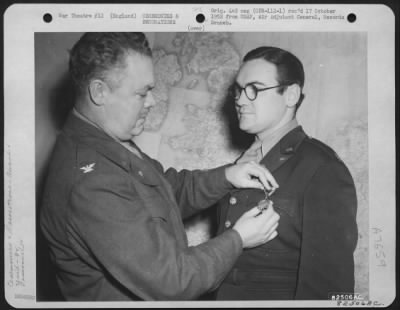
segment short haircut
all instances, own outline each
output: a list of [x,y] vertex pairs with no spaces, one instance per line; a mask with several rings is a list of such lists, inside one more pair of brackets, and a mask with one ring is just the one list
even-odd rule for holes
[[242,62],[245,62],[257,59],[263,59],[266,61],[275,65],[277,69],[277,76],[276,78],[279,84],[284,85],[276,90],[281,94],[286,90],[287,86],[294,84],[298,84],[301,90],[301,94],[299,99],[296,105],[296,110],[298,109],[302,102],[305,96],[302,91],[303,89],[305,77],[303,66],[300,60],[296,56],[289,52],[285,50],[275,47],[267,46],[263,46],[252,50],[245,55]]
[[71,78],[75,85],[77,91],[80,92],[84,90],[92,79],[100,79],[111,83],[115,82],[108,80],[107,76],[110,71],[117,69],[121,69],[125,67],[125,60],[128,53],[137,53],[146,56],[151,57],[152,53],[147,40],[144,34],[140,32],[90,32],[84,34],[77,42],[70,51],[69,70]]

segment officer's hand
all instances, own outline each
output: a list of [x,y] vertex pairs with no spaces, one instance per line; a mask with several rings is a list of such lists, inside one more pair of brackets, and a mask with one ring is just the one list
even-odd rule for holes
[[278,226],[279,216],[274,210],[271,205],[268,209],[262,212],[256,206],[242,215],[238,220],[233,227],[239,234],[241,236],[243,243],[243,248],[251,248],[265,243],[271,240],[277,236],[277,232],[276,230]]
[[226,179],[234,186],[238,188],[257,188],[262,189],[264,188],[270,191],[274,191],[279,186],[274,178],[267,168],[252,161],[250,162],[237,164],[227,167],[225,170]]

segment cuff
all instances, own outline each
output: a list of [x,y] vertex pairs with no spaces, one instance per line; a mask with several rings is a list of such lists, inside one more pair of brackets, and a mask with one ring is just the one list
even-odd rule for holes
[[213,184],[213,187],[218,188],[224,191],[229,191],[236,188],[227,180],[225,172],[226,168],[233,165],[234,164],[227,164],[213,169],[208,170],[209,176],[210,176],[211,184]]

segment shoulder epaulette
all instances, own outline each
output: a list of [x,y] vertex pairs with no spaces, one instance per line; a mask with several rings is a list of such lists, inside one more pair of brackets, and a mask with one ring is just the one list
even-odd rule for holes
[[338,155],[331,147],[317,139],[310,137],[309,136],[308,142],[315,146],[324,153],[324,154],[333,159],[337,159],[338,161],[343,162],[341,158]]

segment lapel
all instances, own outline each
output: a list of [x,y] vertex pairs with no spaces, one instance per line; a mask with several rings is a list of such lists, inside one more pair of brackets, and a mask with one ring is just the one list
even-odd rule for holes
[[139,148],[137,148],[141,154],[143,158],[142,159],[128,151],[131,160],[130,165],[131,171],[134,175],[138,175],[141,182],[147,185],[151,186],[155,186],[160,185],[161,181],[163,177],[155,168],[149,159],[144,154]]
[[[152,186],[158,185],[160,182],[158,173],[156,174],[149,161],[141,159],[128,150],[123,146],[105,133],[92,125],[87,123],[71,113],[64,128],[65,133],[71,136],[80,143],[84,144],[95,150],[114,163],[132,175],[143,183]],[[142,155],[144,154],[139,150]]]
[[[179,210],[173,193],[170,185],[161,172],[156,169],[151,158],[144,153],[132,142],[133,146],[137,148],[144,159],[142,159],[135,155],[104,132],[79,118],[71,113],[63,129],[64,133],[72,138],[77,142],[85,145],[95,150],[124,170],[138,181],[148,186],[155,187],[157,192],[168,202],[175,215],[173,218],[174,223],[173,227],[176,232],[175,236],[179,240],[181,245],[187,246],[187,239],[181,219]],[[169,207],[165,204],[161,204],[156,207],[165,208]]]
[[[266,155],[261,161],[260,163],[266,166],[271,173],[275,171],[285,163],[293,156],[294,156],[298,148],[302,142],[307,136],[300,125],[286,134]],[[230,208],[229,199],[232,195],[238,195],[235,193],[239,193],[243,191],[243,189],[235,189],[230,191],[230,195],[225,196],[224,201],[220,203],[221,208],[220,208],[220,229],[223,229],[223,225],[221,223],[224,223],[228,215],[229,209]]]
[[265,156],[260,163],[264,165],[272,172],[276,170],[295,154],[299,146],[306,137],[306,135],[301,126],[298,126],[285,135]]

